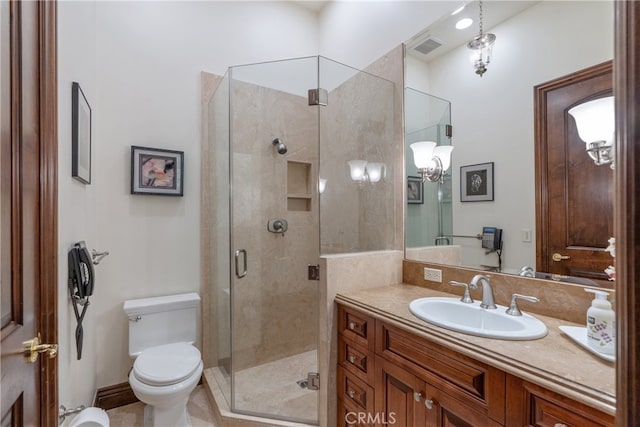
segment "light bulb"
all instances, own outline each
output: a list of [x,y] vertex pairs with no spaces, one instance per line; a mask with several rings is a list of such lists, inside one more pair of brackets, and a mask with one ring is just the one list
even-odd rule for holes
[[384,164],[375,162],[371,162],[366,165],[366,171],[369,178],[370,182],[375,183],[379,182],[382,179]]
[[448,170],[451,164],[451,154],[454,147],[450,145],[445,146],[439,146],[435,147],[433,154],[434,157],[438,157],[440,159],[442,166],[442,172]]
[[604,141],[608,145],[612,145],[615,129],[614,96],[609,97],[601,98],[583,103],[570,109],[568,112],[575,120],[579,136],[588,145],[594,142]]
[[365,169],[367,164],[367,160],[352,160],[348,162],[350,169],[350,175],[352,180],[358,182],[363,182],[366,178],[365,173]]
[[433,151],[436,146],[436,143],[431,141],[421,141],[409,145],[413,152],[415,166],[419,169],[423,169],[428,167],[433,155]]

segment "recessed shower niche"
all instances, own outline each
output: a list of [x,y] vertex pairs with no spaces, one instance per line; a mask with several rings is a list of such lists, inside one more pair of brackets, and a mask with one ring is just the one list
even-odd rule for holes
[[286,183],[287,189],[287,211],[301,211],[310,212],[312,197],[311,176],[312,164],[307,162],[291,161],[287,160],[287,179]]
[[[308,279],[308,266],[321,264],[320,258],[325,255],[395,249],[396,188],[403,175],[392,168],[403,147],[394,144],[394,86],[392,82],[318,56],[228,68],[207,106],[208,160],[203,179],[209,191],[203,213],[203,244],[210,254],[203,262],[211,296],[211,325],[203,328],[212,344],[204,353],[210,355],[205,377],[214,377],[232,413],[313,424],[319,424],[319,412],[327,413],[328,372],[318,372],[329,366],[328,357],[319,345],[322,284],[327,282]],[[348,160],[360,159],[387,164],[386,178],[374,184],[351,181]],[[268,232],[268,220],[274,218],[285,218],[289,227],[284,234]],[[323,93],[322,103],[308,96],[310,91]],[[320,373],[320,390],[314,389],[315,373]],[[329,273],[320,271],[320,278],[326,278]]]

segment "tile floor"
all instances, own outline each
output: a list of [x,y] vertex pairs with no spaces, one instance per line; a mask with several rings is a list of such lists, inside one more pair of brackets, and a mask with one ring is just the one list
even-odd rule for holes
[[[312,419],[317,412],[318,392],[300,388],[296,383],[297,380],[305,378],[307,372],[317,369],[317,353],[315,350],[288,357],[272,362],[240,371],[236,375],[237,387],[236,402],[242,409],[257,413],[268,413],[300,419]],[[191,394],[188,405],[188,409],[193,427],[223,427],[216,424],[213,410],[210,405],[205,385],[199,385]],[[107,411],[111,427],[144,427],[144,405],[140,402]],[[218,368],[208,369],[204,374],[211,374],[224,391],[224,395],[229,395],[228,376],[223,375]],[[302,426],[303,424],[281,422],[277,425],[289,425]],[[256,384],[268,385],[265,387],[256,387]]]
[[[191,394],[188,405],[188,409],[193,427],[218,427],[214,420],[214,415],[209,403],[206,390],[200,384]],[[144,405],[141,402],[116,408],[107,411],[110,421],[110,427],[143,427],[143,411]]]

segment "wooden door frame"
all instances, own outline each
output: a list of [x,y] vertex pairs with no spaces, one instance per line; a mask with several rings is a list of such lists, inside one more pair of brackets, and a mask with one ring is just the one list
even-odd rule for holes
[[617,401],[616,426],[633,426],[640,417],[640,314],[640,187],[638,183],[640,179],[640,80],[640,2],[632,1],[615,1],[615,26],[614,89],[616,116],[616,141],[615,198],[614,227],[616,239],[616,306],[617,336],[616,391]]
[[[38,22],[39,67],[40,127],[40,145],[38,155],[40,159],[40,185],[39,208],[40,237],[39,242],[40,260],[38,282],[35,289],[38,294],[38,303],[36,308],[38,329],[44,343],[58,343],[58,301],[57,296],[58,274],[58,163],[57,86],[57,5],[55,0],[50,1],[39,1]],[[40,357],[40,426],[58,426],[58,395],[57,358]]]

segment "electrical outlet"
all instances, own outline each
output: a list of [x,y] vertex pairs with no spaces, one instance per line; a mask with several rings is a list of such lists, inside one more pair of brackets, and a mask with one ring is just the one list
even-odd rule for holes
[[439,269],[428,268],[424,268],[424,279],[427,280],[442,283],[442,271]]

